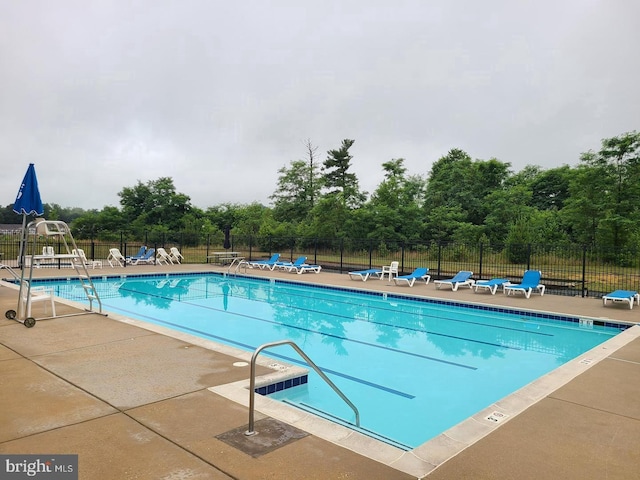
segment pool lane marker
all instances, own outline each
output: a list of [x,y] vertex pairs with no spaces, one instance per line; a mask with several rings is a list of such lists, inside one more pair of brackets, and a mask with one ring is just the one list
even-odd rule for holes
[[[230,313],[232,315],[262,322],[269,323],[323,336],[333,338],[393,352],[404,355],[411,356],[459,368],[474,370],[479,368],[474,366],[442,359],[405,350],[394,348],[354,339],[342,336],[305,328],[249,315],[236,313]],[[229,343],[245,347],[253,351],[257,347],[248,345],[231,339],[215,335],[183,325],[125,309],[121,307],[113,306],[111,308],[137,318],[143,319],[145,318],[159,324],[169,325],[184,331],[192,332],[207,338],[214,338]],[[224,312],[221,310],[187,302],[182,303],[210,310]],[[520,348],[514,347],[504,347],[501,345],[487,343],[490,345],[509,349],[520,350]],[[109,305],[103,302],[103,306],[109,307]],[[464,340],[464,338],[453,336],[455,338]]]
[[[203,338],[208,338],[218,340],[231,345],[235,345],[254,352],[257,347],[230,339],[205,332],[146,315],[140,315],[139,313],[129,312],[138,318],[147,318],[157,324],[164,324],[176,327],[181,331],[189,333],[193,333]],[[383,386],[363,379],[330,369],[319,366],[322,371],[326,373],[331,374],[399,396],[411,399],[415,398],[415,395],[410,394]],[[306,363],[295,358],[284,355],[277,354],[276,352],[270,352],[268,356],[280,358],[288,362],[301,365],[306,365]],[[431,360],[466,368],[476,370],[477,368],[445,361],[433,358]],[[126,309],[118,308],[119,311],[129,313]]]

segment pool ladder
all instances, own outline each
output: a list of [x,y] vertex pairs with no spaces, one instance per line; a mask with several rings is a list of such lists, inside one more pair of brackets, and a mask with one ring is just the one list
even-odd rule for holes
[[232,261],[227,269],[227,273],[230,273],[232,268],[235,266],[235,270],[234,273],[237,273],[241,266],[244,265],[245,271],[246,273],[246,267],[247,269],[248,262],[243,259],[246,257],[234,257]]
[[249,411],[249,420],[248,429],[245,433],[246,436],[254,435],[257,433],[254,429],[255,393],[256,360],[261,351],[272,347],[284,345],[290,345],[318,374],[351,408],[355,414],[355,423],[358,428],[360,427],[360,415],[357,408],[345,395],[321,370],[303,351],[296,343],[290,340],[283,340],[264,344],[258,347],[254,352],[251,359]]

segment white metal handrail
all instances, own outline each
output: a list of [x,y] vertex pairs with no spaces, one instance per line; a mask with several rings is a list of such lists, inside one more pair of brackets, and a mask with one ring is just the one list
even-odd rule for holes
[[227,273],[230,273],[231,270],[234,265],[236,266],[235,272],[237,272],[240,267],[243,263],[245,257],[233,257],[233,259],[229,265],[227,269]]
[[333,390],[351,407],[355,414],[355,425],[360,428],[360,415],[357,408],[345,395],[321,370],[302,350],[296,343],[290,340],[282,340],[264,344],[258,347],[253,354],[251,360],[250,387],[249,414],[249,422],[248,429],[244,434],[248,436],[255,435],[254,425],[255,397],[255,380],[256,360],[261,351],[267,348],[284,345],[289,345],[295,349],[297,353],[303,357],[304,359]]
[[21,279],[21,277],[9,266],[5,264],[0,263],[0,269],[4,269],[8,270],[15,280],[20,281]]

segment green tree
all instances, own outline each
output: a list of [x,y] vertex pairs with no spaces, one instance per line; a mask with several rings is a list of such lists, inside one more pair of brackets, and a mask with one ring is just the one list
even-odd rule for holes
[[419,239],[422,229],[422,213],[421,209],[424,196],[425,180],[418,176],[406,176],[406,169],[404,165],[404,159],[400,158],[381,164],[386,176],[373,193],[370,200],[361,208],[368,213],[363,219],[367,217],[369,224],[369,231],[367,237],[399,242],[415,241]]
[[471,177],[472,165],[471,157],[465,152],[459,149],[451,149],[446,156],[440,158],[433,164],[428,177],[427,187],[425,197],[425,208],[428,213],[431,209],[435,209],[441,207],[459,207],[461,212],[467,211],[462,206],[468,204],[470,194],[469,181]]
[[350,172],[352,156],[350,155],[349,150],[355,141],[346,138],[339,149],[328,151],[328,156],[323,165],[323,186],[328,190],[328,195],[337,195],[344,208],[352,209],[357,208],[364,202],[366,195],[360,191],[357,177],[354,173]]
[[136,186],[123,188],[118,194],[122,208],[122,213],[130,229],[139,233],[147,228],[153,228],[156,232],[177,231],[182,227],[182,217],[190,212],[192,207],[188,195],[177,193],[171,177],[162,177],[156,180],[149,181],[145,184],[139,181]]
[[76,218],[70,225],[74,237],[78,239],[118,240],[125,224],[124,217],[118,208],[111,206],[106,206],[100,211],[95,210],[87,211],[81,216]]
[[443,205],[430,209],[427,215],[424,223],[425,235],[425,239],[431,241],[444,243],[453,241],[456,234],[460,229],[466,229],[471,224],[466,221],[466,214],[459,205],[451,206]]
[[640,224],[640,134],[636,132],[629,132],[613,138],[603,140],[601,150],[596,153],[591,151],[582,154],[580,166],[570,184],[570,197],[565,203],[563,214],[567,224],[571,226],[574,238],[587,243],[596,243],[615,247],[630,246],[637,234]]
[[572,176],[572,169],[567,165],[564,166],[540,172],[531,182],[532,198],[531,205],[539,210],[561,210],[569,196],[569,186]]
[[326,239],[341,238],[345,237],[347,223],[350,218],[350,210],[346,208],[339,195],[328,195],[321,197],[311,213],[311,219],[305,230],[310,237],[314,237]]
[[462,221],[476,225],[482,225],[486,216],[491,211],[491,206],[486,201],[486,197],[496,190],[503,188],[509,174],[510,164],[493,159],[486,161],[473,161],[467,153],[459,149],[451,149],[448,154],[434,163],[429,174],[424,205],[428,217],[432,209],[443,207],[457,209],[457,215],[463,214]]
[[517,220],[529,218],[534,210],[530,205],[532,193],[527,185],[517,184],[504,189],[498,189],[485,197],[485,202],[491,206],[491,210],[485,218],[484,224],[485,234],[491,244],[502,244],[507,240],[507,236],[512,227]]
[[305,187],[306,183],[307,167],[305,161],[292,161],[287,169],[285,166],[278,170],[279,176],[276,190],[269,198],[273,201],[274,218],[279,221],[291,221],[298,222],[305,219],[313,207],[311,199]]
[[473,164],[469,186],[472,192],[472,199],[467,207],[468,215],[468,221],[475,225],[482,225],[486,216],[493,208],[490,203],[486,202],[486,198],[495,191],[503,189],[507,180],[510,175],[510,163],[505,162],[501,162],[494,158],[485,161],[476,160]]
[[307,160],[298,160],[290,162],[289,168],[283,167],[278,170],[279,176],[276,190],[270,197],[273,203],[274,217],[277,221],[300,222],[306,218],[316,202],[321,190],[321,180],[319,172],[319,166],[315,156],[316,148],[309,139],[305,144],[308,156]]
[[262,224],[273,218],[272,210],[265,206],[256,202],[247,205],[239,206],[236,216],[236,222],[234,226],[234,234],[238,235],[251,236],[257,235],[260,231]]
[[508,245],[507,254],[509,261],[513,263],[524,263],[527,261],[529,254],[529,246],[532,242],[533,238],[533,230],[527,219],[521,218],[517,218],[510,226],[506,239],[506,244]]
[[574,170],[574,174],[569,186],[569,197],[565,202],[564,206],[560,213],[572,241],[585,245],[594,245],[596,241],[596,234],[600,220],[606,216],[606,207],[601,197],[608,188],[607,179],[602,177],[597,169],[584,164],[579,166]]
[[50,204],[45,204],[45,213],[44,217],[50,220],[57,220],[62,221],[68,224],[72,224],[73,220],[83,215],[86,212],[80,208],[66,208],[54,203]]

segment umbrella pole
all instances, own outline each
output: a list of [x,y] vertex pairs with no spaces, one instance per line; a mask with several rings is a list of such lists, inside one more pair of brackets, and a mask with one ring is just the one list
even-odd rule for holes
[[18,266],[21,270],[23,267],[25,250],[26,236],[26,221],[27,215],[23,213],[23,220],[22,227],[20,244],[18,262]]

